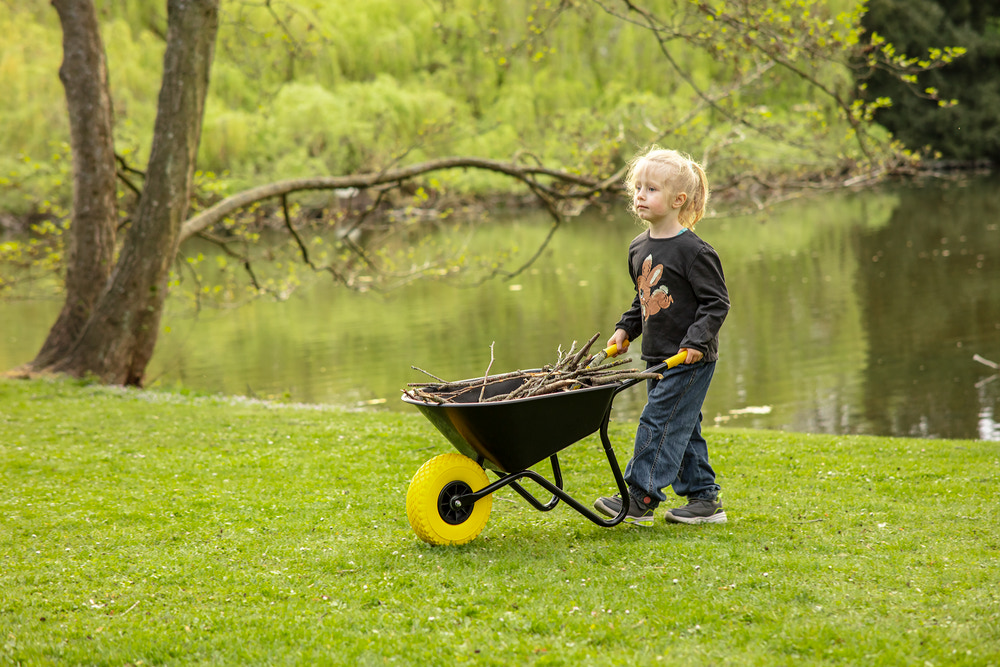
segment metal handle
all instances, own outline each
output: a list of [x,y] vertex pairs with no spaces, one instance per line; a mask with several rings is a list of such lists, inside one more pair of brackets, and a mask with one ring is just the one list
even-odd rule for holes
[[[662,370],[668,370],[673,368],[682,363],[687,358],[687,351],[682,351],[665,360],[661,364],[648,368],[646,372],[656,373]],[[616,394],[640,382],[640,379],[631,379],[623,382],[618,388],[615,393]]]

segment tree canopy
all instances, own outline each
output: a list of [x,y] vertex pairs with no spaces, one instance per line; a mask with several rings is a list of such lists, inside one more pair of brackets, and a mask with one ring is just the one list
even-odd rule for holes
[[[638,147],[661,141],[690,152],[712,169],[720,189],[758,203],[799,187],[829,187],[878,179],[916,159],[871,122],[888,101],[861,97],[852,77],[855,68],[881,69],[911,82],[962,54],[948,47],[907,59],[883,41],[861,41],[863,5],[781,0],[611,0],[492,3],[458,0],[353,3],[237,2],[167,0],[165,17],[154,0],[99,4],[91,0],[55,0],[64,45],[60,74],[68,111],[72,180],[60,150],[42,162],[23,149],[10,191],[32,203],[43,221],[31,242],[0,246],[0,259],[65,257],[66,307],[31,369],[95,375],[104,381],[139,385],[155,342],[174,261],[183,240],[194,233],[219,244],[245,271],[247,287],[261,293],[252,247],[269,221],[287,231],[283,247],[300,261],[352,288],[384,280],[438,273],[437,261],[414,262],[408,250],[393,260],[384,251],[387,241],[425,220],[447,218],[449,205],[465,197],[495,193],[531,195],[552,214],[553,228],[618,186],[624,163]],[[49,17],[38,0],[17,6],[0,5],[0,28],[39,18],[43,35]],[[31,142],[34,119],[13,113],[23,125],[0,135],[2,145]],[[30,42],[4,52],[3,64],[24,76]],[[307,216],[288,199],[314,190],[328,193],[311,201]],[[73,183],[72,215],[61,209],[63,180]],[[22,80],[11,98],[28,104],[35,90]],[[279,214],[258,214],[260,202],[280,199]],[[195,161],[231,175],[195,171]],[[38,207],[38,186],[55,190]],[[161,81],[154,106],[150,81]],[[102,56],[125,45],[118,58]]]
[[866,84],[868,96],[891,98],[891,105],[877,110],[874,118],[905,144],[916,149],[928,147],[946,159],[967,162],[978,160],[1000,161],[1000,126],[996,110],[1000,105],[1000,2],[965,0],[871,0],[870,9],[863,19],[869,41],[883,39],[901,53],[917,55],[932,49],[941,50],[953,45],[962,45],[966,54],[945,70],[929,72],[919,80],[902,78],[882,69],[859,70],[859,80]]
[[[198,160],[197,183],[207,197],[281,179],[378,171],[401,160],[411,163],[446,155],[466,155],[503,160],[528,154],[553,167],[600,169],[619,163],[656,136],[710,161],[717,183],[752,166],[764,182],[780,174],[843,168],[862,155],[843,123],[844,106],[854,101],[849,59],[857,49],[863,5],[847,0],[796,3],[587,0],[487,2],[480,0],[274,1],[259,3],[224,2]],[[0,209],[20,216],[34,212],[61,217],[70,204],[69,135],[61,88],[54,74],[60,63],[58,21],[45,0],[0,4],[0,27],[7,36],[0,50],[6,93],[0,107]],[[141,171],[148,158],[166,33],[166,14],[163,0],[126,0],[95,3],[107,52],[109,80],[114,100],[116,153],[130,169]],[[468,194],[510,190],[509,180],[466,170],[438,175],[441,185]]]

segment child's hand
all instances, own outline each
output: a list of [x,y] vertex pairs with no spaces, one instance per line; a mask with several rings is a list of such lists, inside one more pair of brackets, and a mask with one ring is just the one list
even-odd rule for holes
[[703,357],[703,353],[695,349],[689,348],[681,348],[680,352],[681,351],[686,351],[687,355],[683,363],[686,364],[693,364],[699,362]]
[[612,337],[608,340],[607,347],[613,345],[617,345],[617,350],[613,355],[609,355],[613,357],[627,351],[629,344],[628,336],[625,331],[621,329],[617,329]]

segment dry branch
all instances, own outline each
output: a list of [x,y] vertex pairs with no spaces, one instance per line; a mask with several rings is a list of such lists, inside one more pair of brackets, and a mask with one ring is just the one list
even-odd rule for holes
[[[630,361],[626,359],[617,360],[602,366],[588,367],[596,355],[589,355],[589,350],[600,334],[596,334],[578,351],[575,340],[565,355],[560,354],[556,363],[531,371],[516,371],[466,380],[410,383],[404,393],[412,399],[427,403],[442,404],[453,403],[458,396],[477,389],[478,402],[494,402],[526,398],[639,379],[660,379],[662,375],[634,369],[620,368]],[[486,395],[486,387],[518,378],[522,382],[512,391],[491,396]],[[415,367],[411,367],[436,379],[441,379]],[[493,354],[491,345],[491,368]]]
[[995,370],[1000,370],[1000,364],[997,363],[983,357],[976,353],[973,357],[974,360]]
[[[213,225],[239,210],[257,202],[302,191],[358,188],[362,190],[405,181],[434,171],[459,168],[470,168],[502,173],[526,184],[544,200],[554,200],[586,198],[600,191],[618,187],[617,182],[609,182],[564,171],[481,158],[459,156],[433,160],[401,168],[375,173],[353,175],[289,179],[255,187],[228,197],[183,222],[180,234],[181,242]],[[539,176],[569,185],[571,190],[561,192],[540,182]]]

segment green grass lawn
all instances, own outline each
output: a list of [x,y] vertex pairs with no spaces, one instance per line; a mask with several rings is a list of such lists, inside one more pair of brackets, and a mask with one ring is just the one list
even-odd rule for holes
[[[175,664],[650,665],[987,665],[1000,663],[1000,450],[997,443],[808,435],[710,428],[707,433],[730,519],[728,525],[676,526],[599,528],[565,506],[540,514],[507,488],[495,495],[492,515],[480,537],[463,547],[428,547],[413,534],[404,515],[408,480],[425,460],[452,449],[419,413],[361,413],[40,381],[0,380],[0,664],[168,665]],[[567,490],[586,503],[614,488],[598,438],[591,436],[561,453]],[[611,434],[623,464],[631,448],[631,424],[613,422]]]

